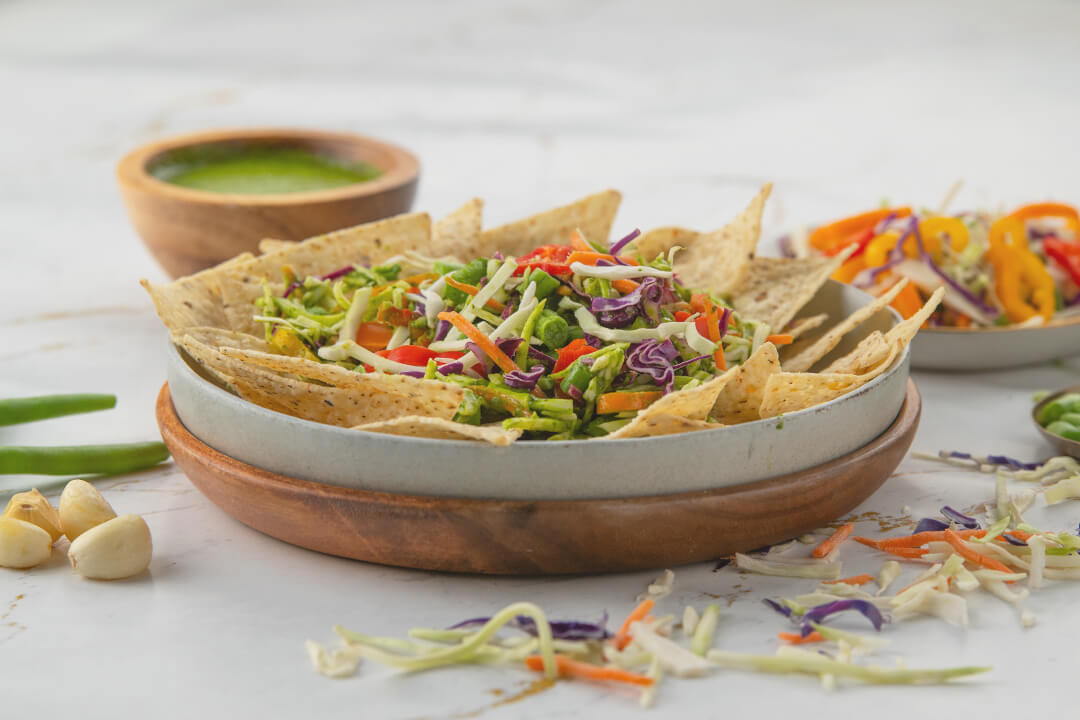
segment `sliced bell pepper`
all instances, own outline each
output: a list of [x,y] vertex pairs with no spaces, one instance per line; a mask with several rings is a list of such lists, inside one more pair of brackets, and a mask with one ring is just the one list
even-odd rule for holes
[[287,327],[279,326],[273,333],[269,343],[284,354],[293,356],[302,357],[312,360],[318,360],[310,350],[302,341],[295,331]]
[[[609,254],[592,251],[575,250],[566,258],[566,264],[571,265],[576,262],[591,266],[596,265],[602,260],[615,263],[615,257]],[[619,256],[619,260],[631,265],[638,265],[639,263],[633,259]]]
[[361,346],[372,351],[377,351],[386,347],[393,335],[394,329],[386,324],[379,322],[364,322],[359,325],[356,332],[355,341]]
[[923,301],[918,291],[912,283],[910,283],[903,288],[891,302],[890,306],[899,312],[904,319],[908,319],[916,314],[922,307]]
[[866,268],[876,268],[886,264],[892,251],[895,249],[896,245],[900,238],[899,234],[892,232],[888,232],[875,236],[872,241],[868,244],[862,257]]
[[[968,246],[969,238],[969,231],[962,221],[957,218],[941,216],[934,216],[920,222],[918,227],[923,246],[936,264],[943,261],[943,247],[941,235],[948,235],[950,247],[954,252],[959,252]],[[907,256],[913,258],[919,258],[918,242],[913,233],[905,240],[904,251]]]
[[1080,241],[1067,242],[1059,238],[1051,236],[1043,239],[1043,249],[1046,255],[1057,263],[1070,277],[1075,285],[1080,286]]
[[912,213],[910,207],[900,207],[898,208],[886,208],[867,212],[841,219],[816,228],[810,235],[809,242],[812,247],[828,255],[835,255],[852,243],[860,243],[863,248],[874,238],[873,231],[877,224],[892,215],[898,218],[907,217]]
[[578,358],[596,351],[596,349],[587,344],[585,340],[580,338],[574,340],[562,348],[558,350],[558,358],[552,373],[558,373],[571,365]]
[[1080,216],[1076,208],[1066,204],[1056,203],[1035,203],[1020,207],[1012,212],[1008,217],[1024,222],[1029,220],[1047,217],[1058,217],[1065,220],[1068,228],[1076,235],[1080,236]]
[[[995,246],[994,231],[991,227],[991,249],[988,256],[994,268],[994,289],[1010,321],[1014,323],[1024,322],[1038,315],[1046,321],[1051,319],[1056,308],[1055,286],[1052,277],[1038,257],[1025,246],[1005,244],[1004,238],[999,237]],[[1013,224],[1020,222],[1012,219]]]
[[858,257],[854,257],[850,258],[833,273],[831,278],[839,282],[846,283],[852,282],[857,275],[863,270],[867,268],[867,263],[863,254]]
[[608,414],[629,411],[641,410],[663,397],[663,393],[659,391],[621,392],[604,393],[598,397],[596,407],[596,414]]
[[415,345],[404,345],[391,350],[380,350],[375,353],[397,363],[421,367],[426,366],[430,360],[435,358],[453,360],[464,356],[465,352],[453,351],[435,352],[426,347]]

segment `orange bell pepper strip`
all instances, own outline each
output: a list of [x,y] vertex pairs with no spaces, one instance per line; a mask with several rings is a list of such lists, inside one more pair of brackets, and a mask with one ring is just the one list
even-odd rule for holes
[[378,322],[363,322],[358,326],[355,338],[356,343],[368,350],[375,351],[381,350],[386,347],[393,335],[394,329],[388,325]]
[[659,391],[644,391],[640,392],[614,392],[602,394],[597,398],[596,409],[596,414],[608,414],[629,411],[641,410],[663,397],[663,393]]
[[[886,208],[867,212],[841,219],[816,228],[810,235],[809,244],[814,248],[828,255],[835,255],[849,245],[860,240],[868,231],[872,232],[877,224],[892,215],[898,218],[906,217],[911,214],[911,208],[906,206],[897,208]],[[872,239],[872,235],[866,239],[868,243]]]
[[[655,682],[654,678],[644,675],[613,667],[599,666],[574,660],[565,655],[556,653],[555,657],[557,670],[560,676],[569,677],[577,677],[597,681],[612,681],[641,686],[651,686]],[[525,658],[525,665],[530,669],[536,671],[544,671],[543,659],[538,654]]]
[[1072,206],[1060,203],[1034,203],[1019,208],[1010,213],[1008,217],[1024,222],[1029,220],[1047,217],[1058,217],[1064,219],[1068,228],[1076,235],[1080,235],[1080,213]]
[[766,337],[766,342],[769,342],[779,347],[790,344],[794,341],[794,337],[789,334],[774,334]]
[[850,258],[844,263],[831,275],[831,279],[844,283],[851,283],[860,272],[867,268],[867,262],[862,254],[861,255]]
[[448,322],[461,332],[481,349],[504,373],[519,370],[518,366],[491,340],[461,315],[452,311],[445,311],[438,314],[438,318]]
[[923,307],[923,301],[918,291],[912,283],[908,283],[897,295],[890,304],[905,320],[915,315]]

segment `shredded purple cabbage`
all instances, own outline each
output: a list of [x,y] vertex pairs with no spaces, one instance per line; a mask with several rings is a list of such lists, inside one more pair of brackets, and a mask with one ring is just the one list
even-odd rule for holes
[[972,454],[964,452],[954,451],[949,451],[942,457],[948,457],[958,459],[964,459],[968,460],[973,459]]
[[770,598],[764,598],[762,601],[766,606],[787,618],[791,618],[792,614],[792,609],[789,607]]
[[876,630],[880,631],[885,619],[878,608],[868,601],[859,599],[844,599],[816,606],[807,611],[803,616],[803,622],[800,633],[805,637],[814,631],[810,622],[820,623],[826,618],[836,613],[850,610],[854,610],[860,613],[870,621]]
[[408,376],[422,379],[425,377],[425,372],[417,370],[417,371],[410,370],[408,371],[402,371],[395,374]]
[[549,364],[552,368],[557,362],[556,358],[544,353],[534,346],[530,345],[528,351],[530,356],[544,363]]
[[1021,540],[1013,536],[1006,531],[1001,536],[1010,544],[1017,546],[1027,546],[1026,541]]
[[618,310],[597,312],[596,314],[597,320],[602,326],[612,328],[622,328],[632,323],[638,317],[638,309],[635,307],[626,307]]
[[631,347],[626,357],[626,365],[630,370],[647,375],[658,385],[665,388],[665,393],[673,392],[674,387],[674,369],[672,363],[679,357],[678,352],[673,343],[668,339],[661,342],[651,338]]
[[679,370],[695,362],[706,359],[710,357],[709,355],[702,355],[697,357],[686,360],[672,366],[672,369],[677,372]]
[[594,297],[590,300],[590,310],[597,315],[598,322],[608,327],[622,327],[632,322],[639,313],[656,323],[659,318],[659,308],[664,296],[665,285],[659,278],[647,277],[642,280],[632,292],[617,298]]
[[320,277],[320,279],[324,281],[334,280],[344,276],[351,272],[356,268],[352,265],[347,265]]
[[952,528],[950,524],[933,518],[923,518],[917,524],[912,534],[916,534],[929,531],[938,532]]
[[436,341],[444,340],[449,332],[451,325],[448,321],[443,320],[439,320],[433,339]]
[[997,314],[997,309],[989,305],[946,273],[935,263],[930,255],[926,250],[920,233],[918,229],[917,221],[913,216],[912,221],[912,227],[918,246],[921,259],[940,277],[952,288],[981,311],[992,316]]
[[941,512],[943,516],[967,529],[979,529],[980,525],[977,519],[961,513],[946,505],[941,508]]
[[[610,638],[614,635],[605,627],[609,616],[605,611],[600,621],[595,623],[570,620],[549,622],[554,639],[582,641],[591,640],[605,640]],[[507,623],[507,627],[512,627],[535,637],[538,635],[536,624],[531,617],[520,615]],[[450,630],[482,626],[489,621],[491,617],[480,617],[465,620],[449,627]]]
[[584,333],[584,339],[587,345],[598,349],[602,347],[606,343],[601,339],[588,333]]
[[517,389],[528,390],[532,390],[535,386],[538,380],[545,374],[546,370],[543,365],[535,365],[528,371],[517,370],[509,372],[504,375],[503,382],[508,386]]
[[986,462],[990,464],[1006,466],[1013,470],[1036,470],[1044,464],[1040,462],[1027,463],[1008,456],[1000,455],[987,455]]
[[733,312],[731,308],[724,308],[724,309],[719,319],[719,337],[722,339],[726,334],[728,330],[731,316],[732,316]]
[[640,229],[635,229],[630,233],[617,241],[611,244],[609,248],[609,252],[612,256],[616,256],[623,248],[638,237],[641,233]]

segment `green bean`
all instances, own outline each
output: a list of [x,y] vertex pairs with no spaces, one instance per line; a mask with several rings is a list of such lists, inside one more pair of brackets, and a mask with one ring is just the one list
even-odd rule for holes
[[[477,286],[487,271],[487,259],[480,258],[472,261],[465,266],[451,273],[450,277],[460,283]],[[443,292],[443,297],[452,302],[458,307],[464,306],[469,297],[463,292],[455,288],[447,286]]]
[[569,341],[569,323],[557,313],[547,309],[543,309],[535,324],[535,334],[547,347],[553,350],[564,347]]
[[578,390],[584,392],[593,378],[593,374],[579,361],[575,361],[570,367],[568,372],[563,379],[561,385],[564,392],[569,393],[571,385]]
[[519,417],[509,418],[503,421],[503,428],[509,430],[518,429],[526,431],[558,433],[572,431],[576,420],[561,420],[547,417],[533,416],[531,417]]
[[1046,428],[1048,432],[1063,438],[1080,442],[1080,427],[1064,421],[1059,420],[1049,424]]
[[0,447],[0,474],[68,475],[115,474],[124,473],[155,466],[169,457],[168,450],[162,442],[144,442],[140,443],[82,446],[33,447]]
[[528,281],[536,284],[535,294],[538,299],[544,299],[556,291],[561,284],[559,280],[542,270],[537,268],[532,271],[528,277]]
[[538,319],[545,309],[546,303],[546,299],[541,301],[528,317],[521,332],[521,342],[516,353],[515,361],[521,368],[529,368],[528,362],[529,348],[535,326]]
[[68,394],[4,399],[0,400],[0,425],[10,425],[113,408],[116,404],[116,396],[104,394]]

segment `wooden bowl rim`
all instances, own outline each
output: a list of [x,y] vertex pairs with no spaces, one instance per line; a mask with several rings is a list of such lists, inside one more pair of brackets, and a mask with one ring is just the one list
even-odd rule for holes
[[[191,203],[213,206],[300,206],[367,197],[396,189],[414,182],[419,174],[419,161],[414,154],[400,146],[367,136],[348,132],[293,128],[260,127],[210,130],[168,137],[139,146],[121,159],[116,168],[118,182],[124,187]],[[390,157],[389,167],[379,167],[384,172],[378,178],[332,189],[278,194],[229,194],[190,189],[160,180],[147,171],[148,162],[157,155],[182,148],[225,142],[234,140],[330,141],[349,144],[361,148],[376,148]]]
[[190,432],[179,418],[173,405],[167,382],[163,384],[156,402],[156,415],[163,438],[170,438],[182,445],[186,454],[201,457],[208,463],[227,468],[230,475],[242,474],[251,482],[276,487],[278,491],[295,492],[317,491],[322,497],[372,501],[384,505],[401,505],[413,508],[423,505],[445,509],[477,509],[494,506],[523,510],[540,507],[556,510],[571,510],[587,506],[600,507],[610,504],[644,506],[698,498],[751,492],[790,483],[810,475],[819,475],[871,456],[918,424],[922,408],[921,394],[912,379],[908,378],[904,402],[892,424],[874,440],[860,448],[822,464],[796,472],[726,487],[660,495],[613,498],[593,498],[565,500],[522,500],[491,498],[470,498],[447,496],[420,496],[352,488],[305,480],[265,470],[227,455],[209,446]]

